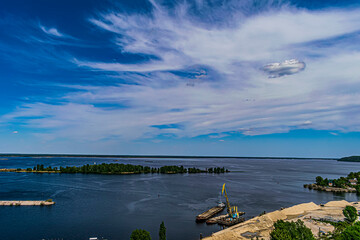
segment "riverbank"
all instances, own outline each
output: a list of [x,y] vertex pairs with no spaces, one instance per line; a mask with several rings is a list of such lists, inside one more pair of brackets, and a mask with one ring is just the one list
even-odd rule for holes
[[246,240],[257,237],[260,239],[269,240],[271,231],[273,230],[274,223],[279,220],[292,221],[302,220],[306,226],[313,232],[314,236],[319,236],[319,231],[326,233],[334,231],[334,227],[330,224],[319,221],[319,220],[340,221],[344,221],[343,209],[349,205],[353,206],[360,211],[360,207],[357,202],[350,203],[344,200],[340,201],[331,201],[325,204],[318,205],[312,202],[308,203],[304,203],[280,210],[277,210],[251,219],[221,231],[214,233],[210,236],[203,239],[208,240],[220,240],[224,239],[231,240]]
[[8,200],[10,201],[0,201],[0,206],[48,206],[53,205],[56,203],[51,200],[39,201],[12,201]]
[[322,186],[315,184],[306,184],[305,183],[304,188],[306,188],[314,190],[330,192],[341,193],[355,193],[358,191],[354,188],[350,187],[343,188],[335,187],[326,186]]

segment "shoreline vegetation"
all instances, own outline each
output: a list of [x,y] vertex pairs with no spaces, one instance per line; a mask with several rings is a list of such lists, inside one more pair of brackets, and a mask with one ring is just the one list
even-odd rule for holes
[[351,162],[360,162],[360,156],[348,156],[350,157],[345,157],[338,159],[338,161]]
[[306,188],[321,191],[340,193],[342,192],[347,193],[355,193],[360,194],[360,182],[357,180],[360,179],[360,172],[351,172],[345,177],[341,177],[337,179],[330,179],[324,178],[320,176],[316,176],[315,183],[311,184],[304,184],[304,188]]
[[181,174],[206,173],[215,174],[226,173],[230,172],[228,169],[217,167],[206,168],[205,170],[193,167],[191,168],[186,168],[182,166],[163,166],[158,168],[138,165],[126,164],[112,163],[108,164],[103,162],[102,164],[92,164],[94,165],[87,164],[79,167],[73,166],[59,167],[44,167],[44,165],[40,164],[32,168],[23,169],[19,168],[7,169],[0,169],[0,172],[7,172],[30,173],[71,173],[94,174],[112,174],[116,175],[123,174],[175,174]]
[[321,158],[299,157],[252,157],[230,156],[192,156],[170,155],[109,155],[75,154],[24,154],[2,153],[0,156],[2,158],[11,157],[15,157],[48,158],[59,157],[68,158],[72,157],[77,158],[127,158],[134,159],[139,158],[137,159],[152,158],[161,158],[159,159],[170,158],[174,159],[181,158],[187,159],[200,158],[214,158],[237,159],[303,159],[326,160],[340,160],[337,158]]

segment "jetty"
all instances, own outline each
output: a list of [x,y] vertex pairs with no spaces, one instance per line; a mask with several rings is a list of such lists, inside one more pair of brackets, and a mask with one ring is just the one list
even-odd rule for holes
[[51,200],[49,199],[50,200],[40,201],[20,201],[14,200],[16,201],[10,200],[0,201],[0,206],[48,206],[53,205],[56,203]]
[[200,214],[196,217],[196,222],[202,222],[207,220],[213,216],[219,213],[224,210],[225,206],[217,206],[215,207],[214,207]]

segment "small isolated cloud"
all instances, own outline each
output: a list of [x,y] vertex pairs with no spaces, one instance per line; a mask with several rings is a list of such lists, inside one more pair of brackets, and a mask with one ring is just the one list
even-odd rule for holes
[[60,37],[66,37],[66,35],[61,33],[55,28],[47,28],[41,25],[39,26],[42,31],[47,34],[53,36],[62,38]]
[[213,134],[209,135],[209,138],[221,138],[229,136],[229,134],[221,133],[217,134]]
[[311,125],[312,123],[312,121],[308,120],[304,122],[303,125]]
[[285,60],[284,62],[278,63],[278,62],[268,64],[263,67],[263,71],[267,73],[269,76],[269,78],[274,78],[299,73],[299,72],[304,70],[306,66],[304,62],[294,59],[290,59],[292,60]]
[[15,134],[18,134],[18,131],[14,131],[11,133]]
[[338,133],[334,132],[330,132],[331,135],[338,136]]
[[226,140],[221,139],[218,141],[223,142]]

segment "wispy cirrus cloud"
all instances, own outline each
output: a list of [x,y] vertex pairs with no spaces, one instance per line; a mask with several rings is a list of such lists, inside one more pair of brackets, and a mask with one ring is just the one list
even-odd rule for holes
[[[196,8],[208,14],[196,14],[194,7],[186,3],[170,8],[152,1],[152,13],[143,14],[139,13],[132,14],[110,11],[91,18],[89,24],[98,28],[99,33],[111,33],[115,51],[143,56],[145,60],[134,62],[95,61],[75,56],[70,60],[85,72],[98,72],[117,74],[125,83],[114,83],[110,86],[90,84],[66,85],[71,91],[66,92],[59,98],[52,99],[56,104],[37,102],[20,106],[14,112],[3,116],[3,121],[16,121],[31,128],[52,130],[48,133],[58,137],[69,137],[95,140],[116,137],[127,139],[152,138],[163,135],[179,137],[193,137],[201,135],[224,136],[235,132],[247,135],[257,135],[286,132],[298,129],[312,129],[344,132],[359,131],[360,112],[358,103],[360,82],[360,72],[357,65],[360,60],[360,49],[358,45],[360,26],[360,9],[324,9],[320,11],[311,11],[280,3],[275,5],[265,2],[260,12],[251,8],[251,1],[243,1],[239,7],[234,7],[235,1],[226,3],[232,6],[215,10],[208,8],[206,1],[197,1]],[[294,57],[304,60],[308,66],[304,71],[279,78],[269,79],[261,67],[270,62],[280,62]],[[195,85],[191,88],[185,83],[194,79]],[[212,20],[205,16],[215,16]],[[173,126],[165,128],[153,126]]]
[[66,35],[63,35],[65,34],[59,32],[56,28],[47,28],[42,25],[39,26],[42,31],[47,34],[53,36],[62,38],[60,37],[66,37]]

